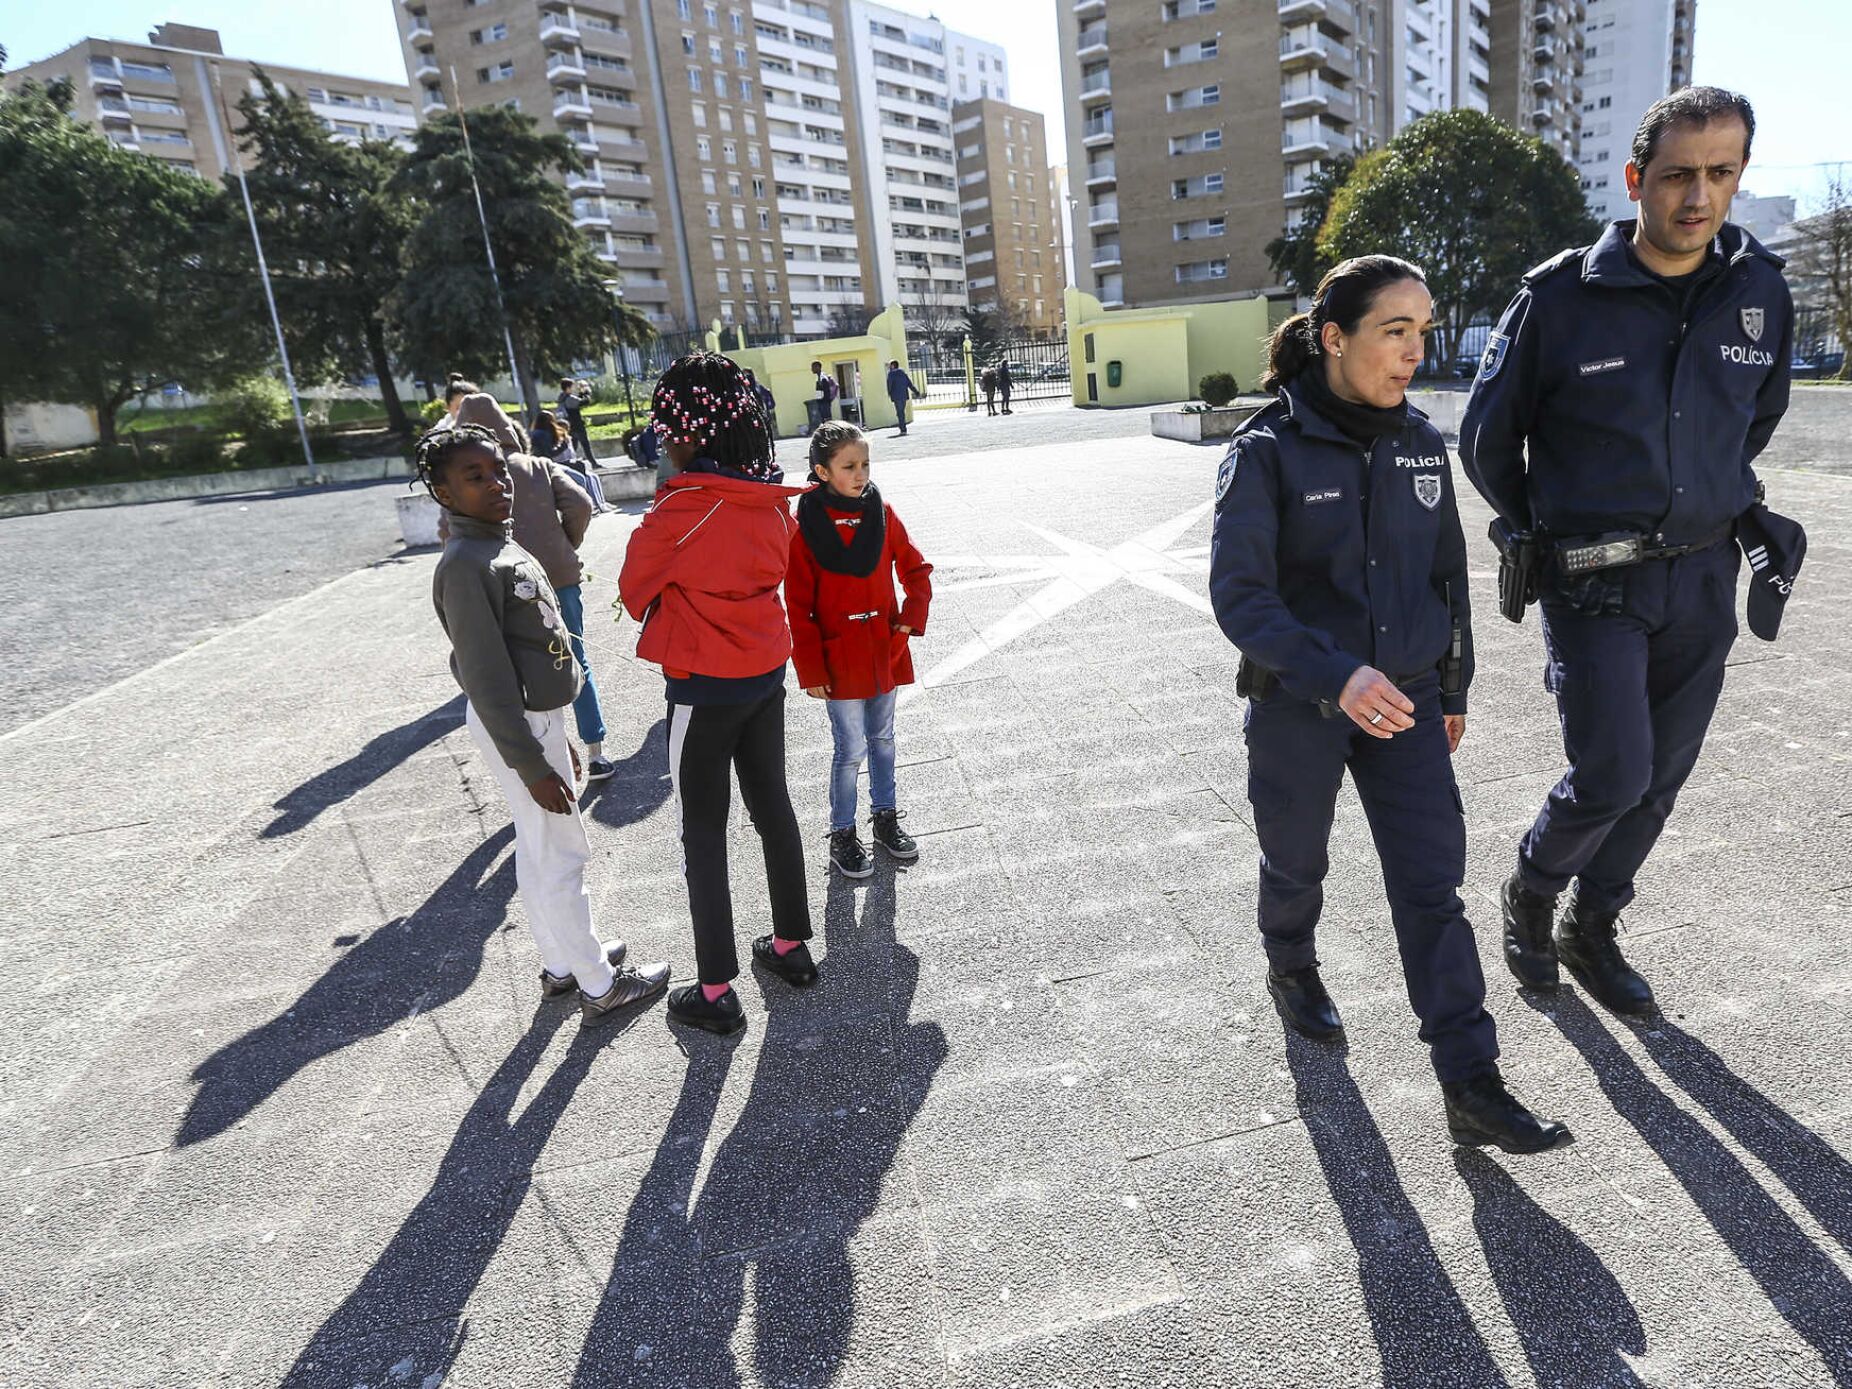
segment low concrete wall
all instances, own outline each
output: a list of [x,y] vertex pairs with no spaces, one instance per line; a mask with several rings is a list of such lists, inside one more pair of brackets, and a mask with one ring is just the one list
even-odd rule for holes
[[[0,518],[15,516],[222,495],[288,490],[309,486],[312,482],[305,464],[295,466],[179,476],[0,496]],[[409,477],[409,464],[398,456],[331,461],[319,466],[323,483],[345,483]]]
[[598,470],[598,480],[608,502],[652,497],[656,490],[656,468],[626,465]]
[[1195,443],[1229,439],[1240,424],[1263,407],[1263,401],[1202,411],[1170,410],[1151,412],[1151,431],[1154,436]]
[[1428,416],[1430,422],[1443,436],[1449,444],[1457,444],[1461,419],[1468,397],[1465,391],[1411,390],[1408,394],[1409,402]]

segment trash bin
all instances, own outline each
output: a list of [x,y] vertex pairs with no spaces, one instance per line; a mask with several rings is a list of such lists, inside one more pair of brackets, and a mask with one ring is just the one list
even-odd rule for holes
[[844,397],[839,401],[840,417],[845,421],[858,424],[862,424],[861,400]]
[[1121,387],[1123,370],[1121,360],[1112,360],[1107,363],[1106,377],[1108,388],[1117,388]]

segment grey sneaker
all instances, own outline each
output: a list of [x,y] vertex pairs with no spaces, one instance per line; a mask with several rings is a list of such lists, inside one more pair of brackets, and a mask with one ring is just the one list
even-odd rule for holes
[[[542,996],[549,999],[563,996],[577,990],[577,981],[574,975],[555,976],[543,968],[539,974]],[[614,969],[622,964],[627,954],[627,944],[621,940],[604,942],[606,960]]]
[[668,962],[655,962],[640,967],[623,965],[615,973],[611,989],[597,999],[580,992],[581,1027],[595,1027],[608,1022],[626,1008],[654,997],[666,990],[671,970]]

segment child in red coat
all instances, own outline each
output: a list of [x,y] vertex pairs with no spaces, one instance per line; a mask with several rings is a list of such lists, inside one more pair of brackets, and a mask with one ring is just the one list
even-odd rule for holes
[[[864,434],[851,423],[832,421],[821,424],[811,437],[809,458],[814,486],[800,497],[785,589],[798,680],[810,696],[827,700],[834,740],[830,799],[832,864],[850,879],[872,874],[872,857],[859,840],[856,827],[857,786],[863,759],[868,761],[874,842],[897,860],[917,859],[918,845],[898,824],[893,720],[898,685],[914,682],[909,639],[924,632],[931,595],[931,568],[869,479],[869,452]],[[894,580],[898,571],[905,602],[897,602]]]
[[753,961],[797,988],[817,981],[801,839],[785,777],[784,700],[790,634],[779,599],[794,528],[788,506],[800,489],[782,486],[768,418],[739,366],[717,354],[695,353],[677,360],[662,377],[652,399],[653,423],[677,469],[628,543],[619,583],[623,604],[643,625],[637,651],[664,671],[669,715],[669,766],[680,814],[684,872],[690,900],[699,983],[670,993],[671,1019],[724,1034],[745,1026],[744,1011],[730,982],[738,973],[726,838],[733,775],[763,848],[773,930],[752,942]]

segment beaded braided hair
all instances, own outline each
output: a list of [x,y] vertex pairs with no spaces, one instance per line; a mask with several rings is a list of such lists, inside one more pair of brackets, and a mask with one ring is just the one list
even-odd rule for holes
[[460,424],[431,430],[422,435],[415,446],[414,462],[418,478],[435,500],[434,488],[442,479],[442,475],[451,461],[470,448],[487,448],[498,460],[504,457],[504,451],[496,436],[487,429],[473,424]]
[[721,354],[694,351],[674,361],[658,381],[651,400],[652,426],[667,443],[690,445],[724,469],[756,480],[775,481],[782,475],[776,464],[773,432],[761,401],[742,368]]

